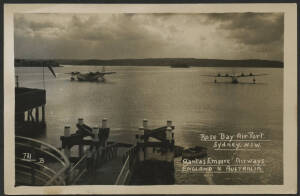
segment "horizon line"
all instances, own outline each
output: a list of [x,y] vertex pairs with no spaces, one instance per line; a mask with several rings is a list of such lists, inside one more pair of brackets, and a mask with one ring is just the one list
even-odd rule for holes
[[283,62],[282,60],[261,59],[240,59],[227,59],[207,58],[203,58],[185,57],[156,57],[138,58],[123,58],[109,59],[105,59],[87,58],[76,59],[68,58],[23,58],[15,57],[14,59],[35,60],[82,60],[80,61],[87,60],[98,60],[103,61],[122,60],[137,60],[156,59],[186,59],[205,60],[214,60],[233,61],[248,61],[252,60],[265,61],[272,61],[284,63]]

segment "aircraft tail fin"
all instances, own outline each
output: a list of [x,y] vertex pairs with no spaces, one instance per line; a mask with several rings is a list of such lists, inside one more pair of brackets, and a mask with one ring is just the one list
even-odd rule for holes
[[52,67],[50,66],[52,65],[47,65],[47,66],[51,72],[54,76],[55,78],[56,76],[56,75]]

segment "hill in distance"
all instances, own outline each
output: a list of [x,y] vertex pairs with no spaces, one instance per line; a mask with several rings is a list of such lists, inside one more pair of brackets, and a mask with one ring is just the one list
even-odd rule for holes
[[82,65],[105,66],[171,66],[180,64],[195,67],[260,67],[279,68],[283,68],[283,62],[278,61],[262,60],[257,59],[235,60],[211,59],[206,59],[184,58],[147,58],[143,59],[113,59],[109,60],[91,59],[82,60],[72,59],[53,59],[49,60],[33,59],[15,59],[15,67],[40,67],[48,63],[54,67],[58,67],[60,65],[79,65],[84,66]]

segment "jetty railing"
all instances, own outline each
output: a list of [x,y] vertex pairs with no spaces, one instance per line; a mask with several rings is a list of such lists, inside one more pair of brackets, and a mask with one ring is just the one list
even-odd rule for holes
[[75,163],[69,171],[67,179],[66,179],[68,184],[76,184],[81,177],[88,171],[88,157],[86,153],[84,156],[82,156],[80,160]]
[[[168,120],[166,126],[161,127],[154,129],[149,129],[148,124],[148,120],[144,119],[143,122],[143,126],[138,129],[143,131],[142,134],[136,134],[136,144],[127,151],[123,157],[122,162],[123,166],[115,182],[115,185],[121,185],[128,184],[132,176],[134,176],[135,170],[140,167],[142,163],[155,160],[161,162],[168,162],[172,165],[174,157],[174,135],[173,131],[175,127],[172,125],[172,121]],[[148,172],[146,171],[140,171],[143,172]]]
[[[71,167],[68,173],[66,180],[67,184],[75,184],[88,183],[81,180],[87,173],[89,177],[93,177],[96,173],[95,171],[105,163],[113,159],[117,156],[118,152],[119,143],[111,142],[106,141],[108,140],[110,130],[107,126],[107,119],[102,119],[102,125],[100,128],[96,126],[92,128],[84,124],[83,120],[81,117],[78,121],[77,126],[78,130],[74,134],[70,134],[70,127],[66,125],[64,132],[64,136],[61,136],[62,144],[62,148],[65,154],[69,159],[71,163]],[[71,150],[74,146],[78,146],[78,153],[74,157],[74,150],[71,154]]]
[[118,149],[116,144],[111,144],[105,147],[103,147],[95,148],[87,150],[84,154],[78,161],[74,161],[73,164],[68,173],[67,182],[67,184],[77,184],[83,176],[87,174],[91,177],[96,174],[95,173],[96,169],[100,167],[106,162],[111,160],[117,156],[117,151]]
[[29,138],[17,136],[15,138],[15,172],[16,178],[15,186],[22,185],[38,186],[47,185],[65,185],[65,177],[70,165],[68,158],[56,148],[48,144],[41,141]]
[[132,174],[134,165],[136,160],[136,156],[137,148],[136,146],[132,146],[123,156],[121,164],[123,165],[123,166],[115,182],[115,185],[121,185],[128,184],[128,180],[129,180]]

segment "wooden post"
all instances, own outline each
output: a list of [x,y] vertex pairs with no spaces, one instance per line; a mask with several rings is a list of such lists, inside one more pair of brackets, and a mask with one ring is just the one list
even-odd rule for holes
[[[138,157],[140,162],[144,161],[145,160],[145,156],[144,147],[143,147],[140,145],[138,145]],[[137,139],[139,144],[143,144],[144,143],[144,139],[141,139],[141,136],[143,135],[137,135],[138,138]]]
[[[146,135],[147,131],[146,129],[148,129],[148,120],[147,119],[143,119],[143,122],[142,126],[143,124],[142,128],[144,131],[144,135]],[[148,139],[145,138],[145,143]]]
[[[148,126],[148,121],[147,119],[143,119],[143,126],[144,132],[144,136],[146,135],[148,131],[147,132]],[[146,152],[148,151],[150,152],[152,151],[152,147],[145,146],[144,151],[144,160],[148,159],[147,158],[147,154],[148,155],[150,154]],[[147,145],[148,139],[149,138],[144,138],[145,145],[146,143]]]
[[65,126],[64,131],[64,136],[66,137],[70,136],[70,126]]
[[[107,129],[108,127],[108,122],[107,118],[103,118],[105,119],[102,119],[102,129]],[[102,139],[103,143],[103,147],[105,148],[107,145],[107,138],[105,138],[104,142]]]
[[148,120],[147,119],[143,119],[143,128],[146,129],[148,128]]
[[[78,148],[79,152],[79,157],[82,157],[84,152],[82,141],[82,138],[78,147],[79,149]],[[84,123],[84,119],[83,118],[79,118],[78,120],[78,124],[81,125],[85,124]]]
[[83,118],[79,118],[78,120],[78,124],[81,125],[85,124],[84,123],[84,119]]
[[105,119],[102,119],[102,128],[107,128],[107,118],[103,118]]
[[[93,142],[93,146],[89,149],[93,152],[92,153],[93,156],[91,162],[92,160],[91,166],[92,164],[92,170],[95,171],[97,163],[98,156],[97,145],[99,143],[99,136],[98,138],[99,128],[96,126],[94,126],[92,130],[92,132],[94,135],[93,140],[92,138]],[[97,144],[95,144],[96,142]]]
[[98,136],[99,128],[96,126],[94,126],[92,131],[94,135],[93,140],[94,142],[98,142],[99,140]]
[[45,122],[45,105],[42,105],[42,122],[46,123]]
[[171,127],[172,125],[172,121],[171,120],[167,120],[167,127]]
[[35,118],[36,122],[39,122],[39,107],[36,107],[35,110]]
[[171,120],[167,120],[167,125],[166,134],[166,138],[171,144],[172,140],[172,126],[171,128],[172,124],[172,121]]
[[[144,146],[144,147],[140,147],[140,160],[142,161],[146,160],[147,153],[146,153],[148,148],[150,147]],[[142,126],[141,130],[142,129],[145,137],[146,134],[147,132],[146,128],[147,130],[148,128],[148,121],[147,119],[143,119]],[[144,139],[141,138],[141,134],[140,136],[140,141],[141,143],[145,143],[146,144],[148,140],[149,139],[144,137]]]
[[171,127],[167,127],[166,132],[166,138],[171,144],[172,140],[172,128]]
[[[65,126],[64,131],[64,136],[66,137],[70,136],[70,126]],[[66,145],[64,148],[64,153],[67,157],[68,159],[70,156],[70,150],[69,146]]]
[[[173,142],[174,135],[172,127],[172,122],[171,120],[167,120],[167,125],[166,134],[167,138],[166,138],[170,143],[175,144],[171,142]],[[174,148],[169,148],[167,153],[166,156],[166,160],[171,163],[174,161]]]

